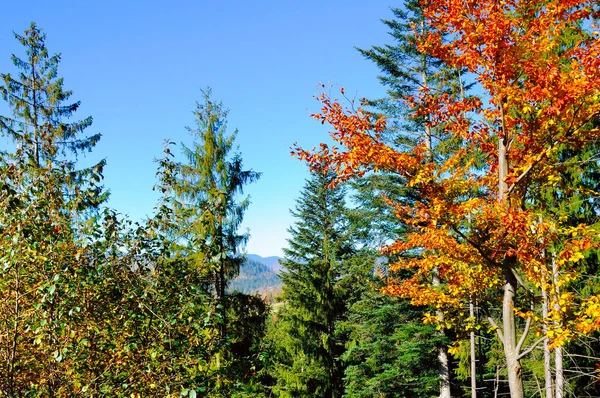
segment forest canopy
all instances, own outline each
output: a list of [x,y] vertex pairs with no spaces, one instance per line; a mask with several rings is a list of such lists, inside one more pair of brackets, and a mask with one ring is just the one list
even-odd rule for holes
[[330,140],[309,151],[295,144],[291,153],[307,164],[311,172],[297,198],[284,255],[275,268],[244,258],[249,232],[240,229],[250,202],[246,189],[261,178],[261,173],[246,167],[236,141],[240,132],[228,126],[229,110],[207,89],[200,91],[188,144],[165,141],[156,168],[158,201],[151,216],[136,223],[110,207],[103,181],[106,160],[84,165],[81,156],[94,150],[102,135],[90,132],[92,116],[80,116],[80,105],[60,74],[61,56],[48,50],[44,31],[35,23],[15,37],[22,50],[12,57],[13,70],[0,74],[0,93],[9,112],[0,116],[0,133],[10,144],[0,152],[0,397],[114,396],[119,397],[453,397],[598,396],[598,331],[600,327],[599,236],[600,40],[597,23],[600,13],[597,2],[578,0],[521,1],[405,0],[385,23],[391,42],[357,51],[378,67],[386,95],[381,98],[351,99],[341,87],[338,100],[327,85],[317,97],[322,109],[312,117],[330,128]]

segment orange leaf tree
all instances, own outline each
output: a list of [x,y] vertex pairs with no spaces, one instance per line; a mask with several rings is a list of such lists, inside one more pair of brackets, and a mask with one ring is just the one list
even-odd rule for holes
[[[411,206],[394,203],[399,220],[411,227],[405,238],[385,248],[385,253],[410,254],[392,265],[392,269],[413,269],[413,276],[404,280],[390,280],[386,291],[390,294],[408,297],[416,304],[434,305],[459,320],[461,304],[473,296],[495,291],[502,308],[497,332],[504,348],[511,397],[523,397],[520,361],[532,348],[523,349],[529,329],[536,320],[546,324],[554,346],[559,346],[577,333],[589,333],[599,327],[600,299],[592,298],[571,311],[565,311],[573,296],[561,292],[579,276],[577,265],[589,250],[597,246],[597,227],[593,224],[568,225],[560,214],[553,214],[540,199],[542,191],[555,190],[567,201],[570,193],[582,189],[566,184],[561,174],[573,159],[564,158],[565,151],[577,152],[594,142],[599,136],[600,41],[591,22],[600,15],[594,2],[581,0],[521,1],[499,1],[431,0],[423,9],[431,33],[420,36],[419,50],[439,58],[449,66],[466,70],[479,89],[480,96],[457,98],[423,89],[417,96],[405,99],[414,107],[416,116],[426,116],[430,127],[443,128],[448,135],[462,140],[462,147],[441,161],[429,158],[427,142],[419,143],[409,150],[399,150],[386,145],[381,137],[387,123],[364,109],[349,110],[326,95],[318,97],[324,106],[316,118],[334,127],[331,136],[341,147],[322,145],[318,151],[308,151],[296,146],[292,152],[315,167],[335,170],[340,181],[372,171],[383,170],[401,175],[418,194],[418,198]],[[546,317],[537,317],[527,303],[533,288],[548,292],[552,304]],[[434,288],[429,279],[434,267],[445,284]],[[522,333],[518,335],[517,314],[526,319]]]

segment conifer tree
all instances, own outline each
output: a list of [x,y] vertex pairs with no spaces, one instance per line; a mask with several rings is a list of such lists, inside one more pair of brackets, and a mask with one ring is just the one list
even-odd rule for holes
[[194,139],[192,147],[182,146],[186,161],[178,166],[178,177],[174,183],[175,207],[179,225],[174,232],[181,244],[179,248],[180,253],[196,264],[199,270],[211,278],[215,297],[219,300],[224,299],[227,282],[239,272],[239,267],[243,260],[240,250],[249,236],[238,231],[249,203],[249,198],[238,200],[238,195],[243,194],[244,185],[257,180],[261,174],[250,170],[243,170],[241,154],[232,152],[237,131],[227,136],[227,112],[221,103],[212,100],[210,89],[203,93],[203,103],[198,103],[194,113],[196,117],[196,128],[187,128]]
[[[465,92],[459,70],[448,67],[437,58],[423,52],[417,48],[418,36],[431,32],[431,27],[426,25],[422,6],[418,0],[406,0],[402,8],[391,8],[395,18],[382,21],[389,28],[393,43],[382,46],[374,46],[369,49],[359,49],[360,53],[378,66],[381,72],[379,80],[387,89],[387,96],[382,99],[367,101],[376,111],[384,114],[388,122],[386,131],[382,135],[382,139],[391,146],[403,150],[411,149],[420,142],[424,142],[427,148],[429,158],[433,161],[439,161],[461,146],[457,139],[449,139],[443,128],[433,128],[427,115],[419,115],[418,110],[407,105],[405,99],[424,91],[434,97],[447,94],[453,97],[465,96]],[[357,210],[354,218],[370,238],[368,242],[379,242],[379,249],[391,241],[401,238],[406,225],[399,224],[390,201],[412,207],[416,199],[416,192],[409,187],[403,177],[395,174],[380,171],[368,175],[353,184],[357,192],[356,197],[361,205]],[[449,398],[451,394],[451,376],[450,361],[444,337],[436,339],[439,344],[439,355],[440,397]],[[440,280],[434,268],[431,276],[433,283],[440,284]],[[405,307],[407,303],[395,302],[398,306]],[[413,317],[411,322],[418,322],[417,317]],[[410,328],[418,326],[405,324]]]
[[15,152],[3,152],[2,162],[25,168],[27,173],[22,177],[30,183],[35,181],[39,172],[52,175],[55,184],[61,188],[65,196],[65,205],[71,212],[79,212],[97,207],[106,200],[108,195],[100,184],[105,160],[83,169],[76,167],[77,156],[92,150],[102,136],[98,133],[87,137],[83,135],[84,131],[92,125],[92,116],[79,121],[69,121],[80,106],[80,102],[69,102],[72,92],[63,88],[63,78],[58,77],[59,54],[50,55],[45,45],[46,36],[33,22],[23,35],[15,34],[15,38],[25,48],[26,58],[12,55],[12,62],[19,71],[17,75],[1,73],[0,93],[13,112],[12,116],[0,116],[0,133],[12,140],[15,146]]
[[283,285],[282,299],[285,303],[275,326],[284,337],[277,342],[277,363],[273,372],[278,381],[273,390],[281,397],[340,397],[343,391],[343,366],[339,357],[343,353],[344,345],[336,330],[336,323],[346,316],[346,292],[340,285],[340,279],[347,274],[346,264],[354,249],[347,233],[348,224],[344,200],[345,190],[340,187],[333,189],[326,188],[331,181],[331,175],[316,172],[311,176],[297,200],[296,209],[291,212],[297,221],[289,230],[291,237],[288,241],[289,247],[284,250],[285,259],[282,263],[285,269],[281,274]]
[[348,319],[341,327],[349,333],[348,348],[342,358],[346,367],[344,380],[345,388],[345,397],[354,398],[362,398],[383,396],[388,397],[431,397],[438,388],[439,383],[437,357],[437,348],[442,344],[448,344],[443,337],[436,333],[433,325],[422,325],[423,310],[412,306],[404,300],[387,296],[371,288],[383,286],[383,280],[377,276],[364,273],[362,278],[354,277],[355,287],[360,289],[360,284],[364,286],[361,298],[350,307]]
[[244,169],[241,154],[233,151],[237,130],[228,135],[227,128],[227,111],[222,104],[212,99],[210,90],[205,90],[202,101],[195,108],[196,126],[188,129],[193,139],[191,147],[182,144],[184,162],[174,162],[171,168],[163,168],[162,180],[167,184],[163,189],[169,198],[167,231],[170,236],[176,258],[190,265],[204,281],[204,290],[213,296],[208,304],[210,321],[204,328],[204,333],[211,336],[210,345],[206,347],[208,366],[212,373],[210,385],[204,392],[208,396],[221,396],[230,394],[246,375],[252,374],[239,365],[250,363],[247,359],[261,335],[251,336],[254,331],[260,331],[266,314],[266,305],[255,297],[240,294],[228,296],[225,291],[229,281],[237,275],[241,264],[244,260],[242,249],[249,235],[238,231],[245,211],[250,203],[248,197],[240,199],[245,186],[259,178],[261,173]]

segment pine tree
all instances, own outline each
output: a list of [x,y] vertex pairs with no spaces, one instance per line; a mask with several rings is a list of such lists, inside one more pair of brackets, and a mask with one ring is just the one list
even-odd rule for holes
[[340,282],[347,272],[347,262],[354,249],[347,233],[348,224],[344,200],[345,190],[340,187],[333,189],[326,188],[331,181],[331,175],[316,172],[307,182],[298,199],[296,209],[291,212],[297,221],[289,230],[291,237],[288,241],[289,247],[284,250],[285,259],[282,263],[285,269],[281,274],[284,289],[281,298],[284,302],[284,308],[280,313],[275,326],[278,330],[275,335],[285,336],[277,342],[276,365],[274,371],[277,383],[273,390],[281,397],[340,397],[343,390],[343,366],[339,358],[344,350],[344,342],[336,331],[336,323],[345,317],[347,292],[341,287]]

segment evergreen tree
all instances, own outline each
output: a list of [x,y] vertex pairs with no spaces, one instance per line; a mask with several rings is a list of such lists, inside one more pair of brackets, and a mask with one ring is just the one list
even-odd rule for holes
[[274,334],[281,337],[276,343],[276,364],[273,373],[278,382],[273,391],[281,397],[340,397],[343,391],[343,367],[340,357],[344,350],[344,341],[336,331],[336,323],[345,318],[347,292],[339,283],[347,273],[347,260],[354,250],[347,231],[348,225],[344,200],[345,190],[341,187],[326,189],[332,178],[330,174],[314,173],[306,184],[297,201],[296,209],[290,213],[297,219],[294,226],[289,229],[291,237],[288,241],[289,247],[284,250],[285,260],[281,263],[285,269],[281,274],[284,289],[281,298],[285,307],[279,312]]
[[237,132],[227,135],[227,112],[221,103],[213,101],[210,97],[210,89],[203,93],[203,103],[198,103],[195,111],[196,121],[196,128],[187,128],[194,139],[191,149],[182,144],[183,152],[187,162],[178,165],[178,176],[173,186],[175,197],[175,210],[178,224],[174,232],[182,255],[195,263],[199,271],[211,277],[215,297],[221,301],[225,296],[225,289],[229,280],[236,276],[243,258],[240,254],[240,248],[246,241],[249,235],[237,232],[249,203],[249,198],[238,200],[238,195],[243,193],[244,186],[258,179],[261,174],[250,170],[244,170],[240,153],[231,154]]
[[246,184],[256,181],[260,177],[260,173],[244,169],[240,153],[233,153],[237,130],[227,135],[227,112],[221,103],[211,99],[210,89],[203,93],[203,101],[197,104],[195,111],[196,127],[188,129],[193,139],[192,147],[182,146],[185,160],[161,171],[162,178],[168,180],[164,190],[171,197],[167,206],[169,222],[165,229],[169,234],[177,258],[193,267],[204,282],[204,289],[214,296],[208,306],[210,322],[204,326],[203,333],[212,337],[206,352],[211,382],[203,391],[206,396],[228,396],[240,385],[244,385],[248,375],[253,375],[243,365],[259,367],[252,359],[262,336],[267,309],[264,303],[255,297],[242,294],[227,295],[226,286],[237,275],[244,259],[241,250],[249,235],[238,231],[245,211],[250,203],[248,197],[240,199]]
[[[416,96],[423,91],[434,97],[445,95],[453,97],[464,96],[467,88],[463,86],[460,71],[449,67],[436,58],[422,52],[417,47],[418,35],[424,35],[431,29],[425,25],[421,4],[415,0],[406,0],[403,8],[393,8],[394,19],[382,21],[389,29],[394,42],[383,46],[374,46],[369,49],[359,49],[360,53],[378,66],[381,71],[380,81],[388,90],[385,98],[368,102],[376,111],[385,114],[389,126],[384,135],[385,141],[395,148],[407,149],[424,142],[431,160],[439,162],[461,146],[459,141],[449,139],[443,128],[431,128],[427,117],[419,114],[419,109],[409,107],[405,99],[410,96]],[[388,173],[372,173],[353,183],[355,190],[355,200],[359,204],[353,212],[353,222],[365,244],[379,248],[390,242],[401,239],[407,227],[399,223],[390,202],[411,206],[416,200],[416,192],[409,187],[401,176]],[[432,340],[438,343],[438,355],[440,386],[440,397],[450,398],[451,393],[451,365],[447,350],[447,340],[442,335]],[[420,329],[421,317],[414,315],[420,312],[424,315],[425,309],[412,308],[407,303],[397,300],[391,300],[385,306],[398,307],[391,313],[414,314],[393,331],[387,330],[395,336],[412,334],[402,332],[402,328],[409,330]],[[365,326],[359,321],[365,314],[359,311],[355,315],[355,333],[378,319],[365,318]],[[426,351],[417,350],[410,353],[414,361],[419,362],[418,355],[422,355],[420,361],[423,366],[431,363]],[[369,306],[368,300],[380,300],[377,295],[365,294],[361,306]],[[357,385],[362,382],[353,379],[359,376],[355,371],[347,374],[348,382]],[[395,337],[385,335],[383,328],[380,337],[382,344]],[[433,269],[431,277],[433,283],[442,283]],[[374,374],[372,383],[380,383]],[[391,351],[400,356],[405,355],[400,351]],[[388,360],[393,361],[395,356],[390,353]],[[428,376],[424,376],[424,384],[428,383]],[[357,351],[361,349],[359,339]],[[364,380],[366,373],[360,376]],[[402,349],[408,344],[401,344]]]
[[357,49],[363,56],[377,65],[381,72],[378,77],[382,85],[387,86],[387,97],[367,102],[378,111],[385,115],[388,121],[386,139],[390,144],[401,147],[412,147],[417,141],[426,141],[430,149],[437,147],[439,154],[443,153],[443,148],[448,145],[447,138],[442,129],[432,130],[427,124],[427,116],[417,115],[418,108],[412,108],[407,105],[405,99],[424,90],[434,96],[449,93],[454,96],[462,95],[467,87],[462,87],[460,71],[446,66],[438,59],[418,50],[417,45],[418,39],[416,35],[425,35],[431,28],[425,26],[421,3],[417,0],[406,0],[402,8],[391,8],[395,18],[381,21],[390,29],[389,35],[394,39],[394,43],[381,46],[374,46],[369,49]]
[[16,150],[12,153],[3,152],[2,162],[12,164],[27,170],[23,178],[30,183],[34,183],[40,173],[52,174],[53,182],[61,188],[67,200],[65,206],[71,211],[76,213],[97,207],[106,200],[108,194],[100,184],[105,161],[103,160],[93,166],[81,169],[75,168],[78,155],[91,151],[100,139],[100,133],[86,137],[82,134],[92,123],[92,116],[79,121],[68,121],[80,107],[80,102],[69,103],[72,92],[63,88],[63,79],[58,77],[59,54],[50,55],[45,45],[45,34],[33,22],[23,35],[15,34],[15,37],[25,49],[26,57],[22,59],[15,55],[11,56],[13,63],[20,72],[14,77],[10,74],[0,74],[3,85],[0,85],[0,93],[13,111],[13,116],[0,116],[0,133],[13,141]]
[[[348,349],[342,357],[346,365],[345,380],[345,396],[350,398],[385,397],[431,397],[438,387],[437,346],[446,343],[436,332],[434,326],[422,324],[423,311],[397,298],[386,296],[371,289],[364,277],[355,286],[361,283],[365,286],[361,299],[352,305],[349,311],[349,319],[343,326],[349,333]],[[382,280],[375,275],[369,280],[378,287],[382,285]]]

